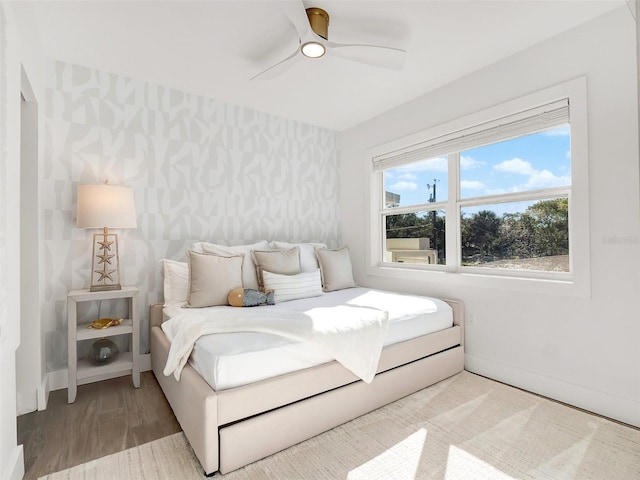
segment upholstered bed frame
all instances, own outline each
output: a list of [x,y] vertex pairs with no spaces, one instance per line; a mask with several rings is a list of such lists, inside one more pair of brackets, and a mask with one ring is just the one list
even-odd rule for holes
[[183,370],[180,381],[162,374],[169,350],[169,343],[160,327],[163,317],[162,304],[150,306],[150,340],[153,371],[207,476],[218,471],[224,474],[305,440],[462,371],[464,363],[464,306],[459,301],[447,301],[453,309],[454,327],[385,347],[380,358],[377,376],[368,385],[335,361],[251,384],[218,392],[214,391],[189,364]]

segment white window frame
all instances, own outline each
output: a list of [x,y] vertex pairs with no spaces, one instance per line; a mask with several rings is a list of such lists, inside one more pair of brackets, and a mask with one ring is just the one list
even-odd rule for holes
[[[430,280],[457,285],[469,285],[528,291],[533,288],[543,293],[589,297],[590,292],[589,200],[588,161],[587,98],[586,77],[582,77],[487,109],[415,134],[381,145],[368,151],[365,156],[366,166],[370,173],[367,257],[366,271],[370,275],[418,281]],[[432,138],[437,142],[462,130],[472,129],[506,117],[512,117],[519,112],[524,112],[565,99],[569,101],[571,134],[571,186],[510,194],[459,199],[458,153],[448,155],[449,166],[448,183],[448,201],[422,205],[425,209],[444,208],[446,218],[453,214],[459,218],[461,207],[470,205],[493,204],[505,201],[520,201],[529,199],[539,199],[541,193],[569,198],[569,226],[570,272],[545,272],[522,270],[491,269],[480,267],[460,267],[461,242],[459,229],[446,228],[447,265],[427,265],[384,263],[382,255],[385,233],[382,222],[381,207],[384,203],[384,184],[382,170],[374,168],[374,161],[405,150],[409,152],[417,145],[428,145]],[[405,213],[403,208],[394,208],[390,214]],[[416,210],[414,205],[409,210]]]

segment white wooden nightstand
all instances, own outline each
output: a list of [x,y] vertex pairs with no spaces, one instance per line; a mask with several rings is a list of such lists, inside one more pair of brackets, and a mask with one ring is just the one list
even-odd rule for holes
[[[138,288],[129,286],[118,290],[91,292],[87,289],[69,291],[67,299],[68,325],[68,402],[73,403],[76,397],[77,385],[93,382],[117,376],[123,372],[131,372],[134,387],[138,388],[140,384],[139,347]],[[114,326],[104,329],[92,329],[82,325],[78,329],[77,318],[77,304],[81,302],[119,299],[128,298],[128,318],[123,319],[120,325]],[[109,364],[97,366],[92,365],[85,359],[77,360],[77,342],[83,340],[98,339],[124,334],[131,335],[131,348],[129,352],[120,352],[117,358]]]

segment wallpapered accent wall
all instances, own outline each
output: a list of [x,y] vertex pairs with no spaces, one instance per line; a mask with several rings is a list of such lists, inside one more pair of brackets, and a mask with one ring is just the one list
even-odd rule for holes
[[[107,178],[113,183],[133,186],[137,211],[138,229],[119,231],[121,283],[139,287],[142,324],[142,351],[148,351],[148,304],[162,300],[162,274],[159,260],[163,258],[184,259],[184,252],[194,241],[203,240],[227,244],[251,243],[260,240],[320,241],[336,247],[339,234],[338,164],[335,132],[134,79],[61,62],[51,62],[48,69],[46,96],[46,149],[41,186],[44,226],[44,285],[46,302],[43,308],[48,370],[66,368],[66,295],[69,290],[89,287],[92,230],[77,229],[74,224],[78,183],[101,183]],[[99,314],[113,314],[105,303]]]

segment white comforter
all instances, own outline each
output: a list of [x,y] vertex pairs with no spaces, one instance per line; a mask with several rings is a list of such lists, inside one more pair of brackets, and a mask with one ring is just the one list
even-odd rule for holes
[[388,327],[388,312],[367,307],[337,306],[325,308],[316,308],[303,312],[293,312],[254,310],[243,308],[231,308],[210,314],[190,312],[179,315],[163,323],[162,328],[171,343],[169,354],[163,373],[167,376],[173,374],[179,381],[182,370],[190,355],[196,340],[203,335],[219,333],[248,332],[258,332],[279,335],[295,341],[304,342],[313,348],[335,359],[367,383],[371,382],[376,372],[379,359]]

